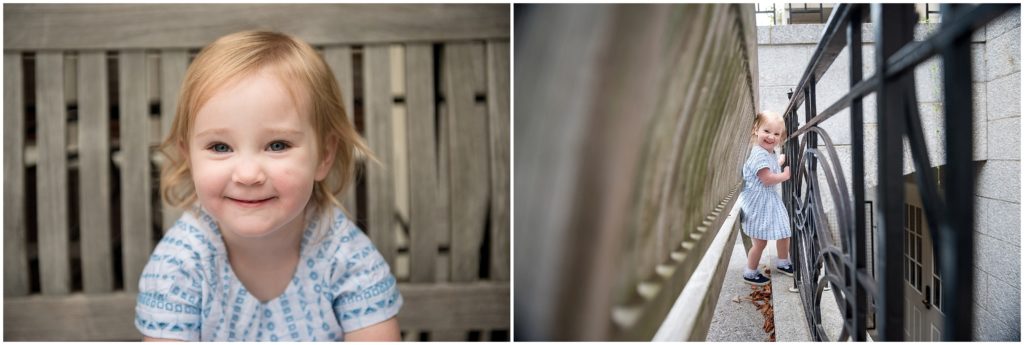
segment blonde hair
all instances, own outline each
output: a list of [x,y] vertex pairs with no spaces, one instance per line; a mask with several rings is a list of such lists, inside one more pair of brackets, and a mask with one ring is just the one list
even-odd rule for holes
[[751,137],[756,136],[756,132],[759,127],[766,122],[774,120],[778,120],[783,124],[780,142],[787,139],[787,130],[785,126],[785,122],[781,115],[775,112],[769,111],[761,111],[756,114],[755,120],[751,129]]
[[[329,145],[335,149],[330,171],[325,179],[314,184],[311,204],[323,212],[331,205],[345,209],[335,196],[348,189],[355,172],[355,158],[358,153],[374,159],[373,155],[350,121],[342,103],[340,89],[330,68],[312,47],[299,39],[286,34],[262,31],[243,31],[221,37],[203,49],[188,68],[181,88],[175,117],[167,136],[159,149],[170,161],[161,171],[160,189],[164,203],[180,209],[185,209],[197,200],[188,157],[188,144],[197,112],[218,90],[235,81],[266,68],[287,84],[287,88],[296,104],[307,104],[317,141],[317,156],[323,161]],[[303,96],[308,103],[298,102]]]

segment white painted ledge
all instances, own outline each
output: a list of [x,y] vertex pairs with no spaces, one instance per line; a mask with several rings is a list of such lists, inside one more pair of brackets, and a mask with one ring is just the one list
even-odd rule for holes
[[699,262],[697,267],[679,296],[652,340],[657,341],[688,341],[692,333],[699,315],[699,311],[709,292],[712,281],[718,272],[716,272],[719,263],[723,256],[727,254],[727,250],[731,253],[731,247],[727,248],[727,243],[738,217],[741,203],[737,200],[723,223],[716,236]]

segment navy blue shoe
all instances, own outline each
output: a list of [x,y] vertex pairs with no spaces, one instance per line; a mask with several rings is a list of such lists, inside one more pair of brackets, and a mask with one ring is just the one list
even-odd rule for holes
[[788,264],[784,266],[778,266],[777,265],[776,270],[785,275],[793,277],[794,269],[792,265],[793,264]]
[[747,276],[743,276],[743,280],[748,284],[758,286],[763,286],[769,283],[770,279],[764,276],[760,272],[756,272],[753,278],[748,278]]

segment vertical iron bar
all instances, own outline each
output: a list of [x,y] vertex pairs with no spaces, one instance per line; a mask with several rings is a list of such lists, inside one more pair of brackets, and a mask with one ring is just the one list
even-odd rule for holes
[[[793,202],[796,191],[796,179],[791,177],[791,179],[783,183],[784,188],[783,195],[791,228],[793,232],[790,243],[789,256],[794,272],[793,287],[798,289],[800,280],[800,257],[796,248],[798,248],[799,234],[796,230],[794,207]],[[798,138],[794,137],[788,137],[784,148],[784,152],[787,162],[791,168],[791,176],[795,176],[798,167],[793,164],[797,158],[796,153],[796,148],[799,144]],[[784,114],[786,129],[787,133],[792,133],[797,129],[795,121],[795,112]],[[787,94],[787,100],[791,100],[794,92],[791,88]]]
[[[974,173],[972,161],[973,145],[972,136],[973,116],[972,101],[971,34],[969,32],[954,39],[952,46],[942,51],[943,67],[946,153],[947,173],[943,175],[947,206],[945,216],[950,226],[940,228],[940,249],[942,255],[938,255],[942,278],[942,293],[968,303],[944,303],[945,318],[943,341],[971,341],[972,330],[974,291],[973,271],[974,259]],[[957,12],[964,9],[963,5],[942,4],[940,8],[944,26],[950,26],[958,16]]]
[[[902,104],[907,73],[892,80],[882,78],[877,95],[878,141],[878,199],[881,219],[879,228],[882,260],[879,260],[879,286],[877,300],[880,307],[877,324],[880,341],[902,341],[904,336],[903,236],[902,232],[904,195],[903,176],[903,138],[905,121],[902,112],[907,109]],[[876,74],[884,76],[887,70],[886,60],[913,39],[913,5],[890,5],[872,4],[872,15],[877,17],[873,21],[876,25]]]
[[[854,243],[853,255],[855,271],[847,274],[847,280],[852,286],[854,304],[853,327],[851,337],[853,341],[866,341],[866,330],[865,321],[867,309],[865,291],[858,279],[858,272],[865,271],[866,266],[865,253],[865,231],[863,145],[863,116],[862,99],[858,97],[851,100],[850,111],[851,116],[852,160],[852,186],[854,217],[853,231]],[[850,60],[850,75],[849,80],[851,88],[863,79],[862,43],[861,30],[862,8],[858,6],[851,9],[847,37]]]
[[[805,99],[806,104],[805,111],[805,123],[809,123],[817,114],[816,109],[816,85],[817,81],[815,76],[813,74],[808,77],[808,86],[806,90]],[[814,132],[808,132],[808,136],[809,142],[807,148],[810,149],[817,149],[817,134]],[[811,173],[811,177],[816,177],[816,158],[812,158],[808,161],[811,163],[809,173]]]

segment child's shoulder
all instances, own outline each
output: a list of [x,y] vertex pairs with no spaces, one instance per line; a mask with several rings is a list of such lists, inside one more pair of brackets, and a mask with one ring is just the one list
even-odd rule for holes
[[155,251],[176,249],[186,251],[192,254],[201,256],[216,255],[224,251],[223,245],[215,237],[218,230],[212,217],[198,209],[186,210],[165,233]]
[[357,249],[373,245],[367,235],[340,209],[335,207],[326,212],[321,213],[316,222],[320,223],[313,226],[321,226],[325,228],[322,238],[318,241],[318,255],[330,256],[336,258],[344,258],[345,254]]
[[335,209],[330,212],[324,213],[317,221],[326,222],[324,226],[328,227],[324,235],[310,251],[303,250],[308,265],[315,265],[317,261],[323,263],[333,277],[349,277],[358,276],[375,277],[389,272],[388,266],[382,255],[376,248],[368,236],[350,219],[340,209]]

